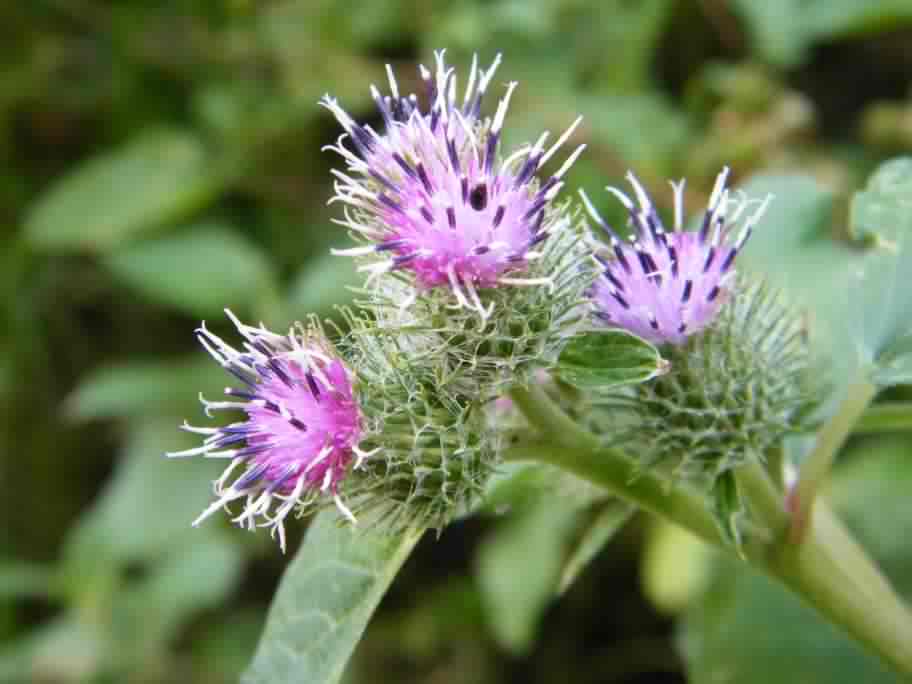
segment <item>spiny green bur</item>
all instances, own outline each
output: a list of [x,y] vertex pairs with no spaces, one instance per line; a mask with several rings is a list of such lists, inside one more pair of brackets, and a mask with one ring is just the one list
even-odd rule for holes
[[810,360],[806,333],[800,317],[784,303],[781,296],[764,285],[740,280],[733,288],[734,295],[709,329],[688,339],[684,345],[663,347],[662,353],[671,364],[670,372],[633,388],[622,404],[633,415],[624,432],[625,445],[639,460],[642,469],[658,467],[669,470],[673,477],[714,481],[722,474],[753,459],[760,459],[788,433],[800,430],[805,418],[815,406],[809,386]]

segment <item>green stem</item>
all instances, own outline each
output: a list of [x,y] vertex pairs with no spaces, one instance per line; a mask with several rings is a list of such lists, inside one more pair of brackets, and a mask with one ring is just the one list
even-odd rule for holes
[[838,451],[852,432],[854,426],[876,394],[877,388],[865,379],[860,379],[849,388],[848,394],[836,413],[818,434],[815,446],[801,467],[797,484],[787,499],[787,508],[792,514],[790,533],[792,543],[800,543],[809,525],[815,498],[818,491],[828,475]]
[[[818,504],[803,545],[784,544],[782,538],[790,520],[780,492],[764,470],[758,466],[739,469],[738,480],[757,518],[773,531],[772,539],[764,543],[759,537],[749,542],[745,552],[751,564],[779,579],[827,618],[872,650],[901,673],[912,677],[912,615],[884,577],[823,503]],[[538,388],[512,390],[511,396],[522,412],[547,441],[509,449],[505,456],[511,460],[538,460],[565,468],[621,497],[688,529],[712,544],[726,548],[701,496],[678,486],[670,487],[666,481],[648,472],[637,472],[632,461],[617,450],[604,446],[598,438],[573,421]]]
[[802,545],[784,544],[767,558],[765,566],[768,572],[779,579],[825,616],[875,653],[899,672],[912,679],[912,613],[888,582],[824,502],[819,501]]
[[511,397],[530,422],[546,437],[547,441],[507,450],[503,457],[508,460],[540,460],[559,466],[603,487],[616,495],[660,516],[676,521],[707,541],[717,545],[722,543],[716,524],[700,496],[677,487],[671,487],[669,482],[651,473],[638,471],[635,464],[620,451],[604,446],[597,437],[581,427],[552,402],[540,387],[512,389]]
[[886,402],[872,405],[867,408],[853,427],[853,434],[873,434],[887,432],[895,432],[912,431],[912,402]]

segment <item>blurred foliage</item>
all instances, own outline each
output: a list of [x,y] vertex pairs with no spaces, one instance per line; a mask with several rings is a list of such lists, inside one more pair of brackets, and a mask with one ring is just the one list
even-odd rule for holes
[[[579,136],[590,148],[568,177],[568,188],[586,187],[610,221],[620,210],[597,190],[633,167],[667,210],[672,194],[658,192],[666,177],[688,176],[687,199],[692,209],[704,202],[718,166],[729,162],[751,190],[778,195],[744,261],[793,288],[813,306],[858,258],[849,240],[840,248],[822,237],[871,240],[870,221],[882,226],[904,197],[888,199],[895,176],[878,175],[849,208],[848,196],[881,160],[912,148],[912,5],[905,0],[642,0],[475,0],[459,3],[400,0],[199,0],[177,3],[44,0],[0,5],[0,331],[0,682],[234,682],[250,661],[286,560],[265,534],[249,535],[216,520],[194,530],[188,524],[206,504],[214,463],[189,460],[166,463],[161,453],[188,443],[175,427],[199,415],[196,392],[218,393],[225,379],[193,344],[192,330],[204,316],[215,331],[227,331],[221,308],[283,327],[311,311],[329,317],[356,280],[350,261],[326,254],[347,238],[332,222],[330,156],[320,150],[340,133],[316,100],[329,91],[357,116],[373,117],[367,84],[383,80],[383,63],[392,62],[407,90],[417,89],[415,65],[443,46],[456,62],[506,53],[496,84],[520,79],[505,133],[511,145],[566,127],[579,112],[587,117]],[[871,660],[767,581],[722,569],[676,536],[634,522],[616,534],[627,513],[592,497],[541,495],[548,473],[528,472],[519,491],[496,492],[484,518],[457,523],[439,539],[423,538],[382,602],[346,675],[348,682],[680,682],[688,672],[694,681],[891,681]],[[903,533],[912,456],[907,438],[870,437],[852,444],[832,497],[906,594],[912,591],[910,552]],[[669,615],[684,616],[683,650],[676,650]],[[740,669],[758,661],[773,663],[759,674]],[[900,289],[898,265],[884,275]],[[911,398],[900,386],[889,397]]]

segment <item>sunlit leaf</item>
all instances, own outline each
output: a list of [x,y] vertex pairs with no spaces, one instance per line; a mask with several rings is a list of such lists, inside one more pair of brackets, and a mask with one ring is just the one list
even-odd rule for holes
[[328,510],[315,518],[296,557],[289,566],[274,597],[264,632],[252,663],[242,678],[243,684],[296,684],[302,680],[315,684],[333,684],[338,681],[375,608],[420,536],[420,531],[401,536],[386,536],[339,525],[337,513]]

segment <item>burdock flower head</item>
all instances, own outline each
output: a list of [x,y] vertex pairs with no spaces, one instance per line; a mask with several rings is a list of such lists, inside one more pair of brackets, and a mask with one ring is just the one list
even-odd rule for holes
[[[227,401],[208,401],[200,396],[208,417],[214,409],[245,412],[246,419],[216,429],[183,425],[186,430],[207,436],[202,446],[168,454],[172,457],[201,456],[230,459],[230,463],[215,484],[216,500],[193,522],[194,526],[236,499],[247,499],[242,512],[232,521],[250,528],[269,526],[285,550],[284,520],[297,506],[302,508],[324,497],[334,501],[340,512],[353,523],[355,518],[340,498],[339,487],[348,472],[372,454],[357,447],[362,435],[362,415],[353,388],[350,373],[318,329],[298,327],[283,336],[259,327],[244,325],[227,311],[245,341],[242,350],[236,349],[202,325],[197,331],[198,340],[213,357],[242,384],[242,388],[226,388]],[[241,468],[239,476],[230,479]]]
[[585,147],[579,146],[553,175],[539,185],[535,174],[564,144],[578,125],[579,119],[547,150],[547,135],[503,158],[500,154],[501,133],[515,82],[509,83],[492,119],[480,117],[482,100],[499,65],[500,56],[486,69],[480,69],[474,59],[461,102],[457,100],[456,70],[446,64],[442,50],[436,54],[436,70],[419,67],[426,90],[426,104],[422,107],[416,95],[401,95],[391,68],[387,66],[390,94],[384,96],[372,85],[371,91],[385,126],[381,133],[356,122],[327,94],[320,103],[334,114],[346,132],[331,149],[344,157],[348,172],[336,171],[336,200],[346,203],[345,218],[336,222],[351,229],[356,237],[371,244],[335,252],[357,256],[376,254],[385,257],[361,267],[375,276],[395,270],[409,271],[420,288],[449,287],[458,305],[478,311],[484,317],[490,316],[477,291],[502,285],[542,284],[547,278],[523,276],[531,261],[542,256],[535,249],[559,227],[567,224],[550,205],[562,186],[561,179]]
[[631,172],[626,176],[634,191],[636,202],[614,187],[606,188],[624,204],[634,231],[628,244],[604,221],[584,193],[579,191],[590,215],[610,237],[610,255],[595,255],[604,270],[589,292],[598,317],[611,326],[625,329],[656,344],[682,345],[687,337],[710,326],[728,296],[735,274],[733,264],[771,198],[759,200],[733,195],[725,186],[730,171],[726,166],[718,176],[699,230],[692,232],[682,230],[684,211],[684,181],[671,183],[674,193],[674,232],[667,232],[649,196]]

